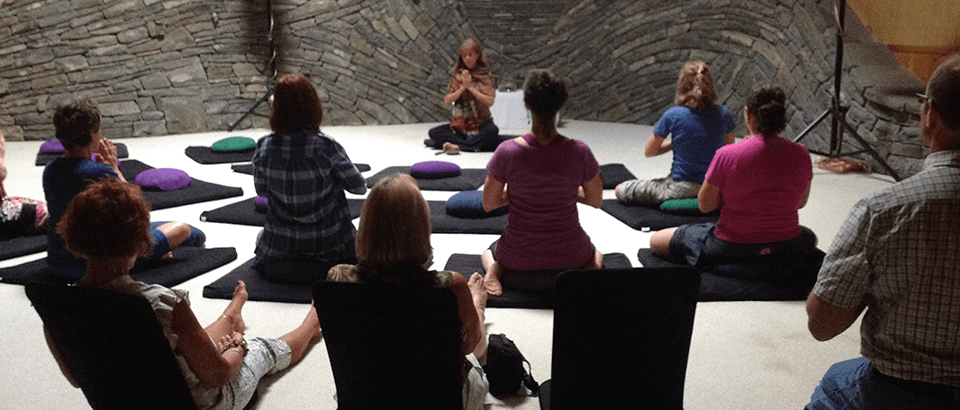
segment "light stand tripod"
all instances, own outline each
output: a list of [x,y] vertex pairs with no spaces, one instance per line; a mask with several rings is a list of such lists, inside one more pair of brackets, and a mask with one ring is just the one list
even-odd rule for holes
[[[838,0],[838,5],[835,14],[837,27],[834,95],[831,108],[824,111],[814,122],[809,125],[795,138],[793,142],[799,142],[828,116],[832,114],[830,149],[830,153],[825,153],[809,150],[812,153],[833,158],[860,154],[865,152],[870,154],[897,182],[902,179],[876,151],[858,134],[854,128],[847,123],[845,117],[849,107],[842,106],[840,100],[844,42],[844,28],[845,22],[846,0]],[[863,149],[857,151],[842,153],[842,142],[844,128],[859,142]]]
[[267,0],[267,5],[269,20],[269,26],[267,38],[268,50],[270,57],[265,70],[269,68],[271,75],[270,81],[267,86],[267,92],[245,113],[235,122],[228,127],[228,131],[232,131],[250,115],[265,116],[255,112],[258,107],[269,100],[272,96],[274,92],[274,86],[277,75],[276,61],[277,55],[276,45],[274,39],[274,34],[275,20],[273,10],[273,0]]

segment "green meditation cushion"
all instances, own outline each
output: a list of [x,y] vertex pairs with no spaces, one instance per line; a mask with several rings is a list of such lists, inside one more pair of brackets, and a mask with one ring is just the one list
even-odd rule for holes
[[673,199],[665,201],[660,205],[660,210],[666,213],[682,215],[705,215],[699,210],[697,198],[684,198],[682,199]]
[[256,146],[256,141],[249,137],[235,136],[222,139],[212,144],[211,149],[214,152],[240,152],[254,149]]

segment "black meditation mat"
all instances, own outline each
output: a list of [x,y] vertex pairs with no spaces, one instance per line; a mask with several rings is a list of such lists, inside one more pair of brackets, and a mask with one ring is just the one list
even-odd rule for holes
[[[502,234],[503,230],[507,223],[507,215],[476,219],[455,217],[446,214],[446,201],[428,201],[430,212],[431,224],[433,233],[474,234]],[[265,222],[265,213],[256,212],[253,197],[241,201],[201,213],[200,220],[206,222],[214,222],[253,226],[263,226]],[[350,214],[353,219],[360,216],[364,200],[360,198],[348,198],[347,201]]]
[[621,203],[615,199],[607,199],[602,202],[601,209],[637,231],[645,227],[653,231],[679,226],[685,224],[693,224],[709,222],[715,222],[719,220],[719,213],[713,213],[701,215],[685,215],[666,213],[657,208],[639,205],[628,205]]
[[[212,210],[202,212],[200,216],[200,220],[206,222],[213,222],[253,226],[264,226],[266,214],[261,212],[257,211],[254,202],[256,198],[250,198]],[[353,219],[359,217],[365,199],[355,198],[348,198],[347,201],[350,214]]]
[[[817,249],[803,257],[779,258],[762,261],[748,261],[718,265],[700,270],[702,279],[698,301],[772,301],[805,300],[815,283],[825,255],[821,250]],[[638,260],[645,267],[689,266],[660,258],[649,249],[639,249]],[[729,277],[730,275],[759,277],[771,277],[771,280],[753,280]]]
[[[461,169],[461,175],[456,177],[435,179],[415,178],[420,190],[447,191],[462,191],[475,190],[483,186],[487,173],[486,169],[465,168],[467,169]],[[393,174],[402,173],[409,174],[411,166],[393,166],[380,171],[372,176],[366,179],[368,189],[371,187],[380,179]]]
[[0,260],[5,260],[41,252],[46,251],[47,241],[46,235],[40,234],[41,235],[22,236],[5,239],[0,240]]
[[[39,152],[39,150],[36,158],[35,165],[40,166],[44,166],[48,163],[62,156],[64,152]],[[129,158],[129,151],[126,145],[122,143],[116,143],[114,144],[117,149],[117,155],[119,159]]]
[[[237,164],[231,165],[231,169],[235,172],[250,175],[253,173],[253,168],[252,163],[246,163],[244,164]],[[356,163],[354,164],[360,173],[365,172],[372,170],[369,164]]]
[[[487,301],[487,307],[503,308],[552,309],[554,304],[554,290],[542,291],[515,289],[504,286],[502,296],[490,296]],[[444,270],[459,272],[468,280],[473,273],[478,271],[482,276],[485,272],[483,268],[480,255],[460,254],[454,254],[447,260]],[[604,254],[603,267],[613,269],[630,269],[632,265],[626,255],[619,253]]]
[[253,258],[247,261],[230,272],[212,283],[203,287],[203,297],[217,299],[231,299],[237,283],[241,280],[245,282],[249,300],[258,301],[266,301],[290,303],[310,303],[312,299],[312,293],[313,283],[305,283],[301,284],[276,282],[266,279],[252,267]]
[[[209,201],[239,196],[243,195],[243,189],[236,187],[231,187],[202,181],[191,177],[191,184],[179,190],[165,191],[143,190],[144,197],[152,206],[152,210],[156,210]],[[133,182],[139,173],[154,168],[137,160],[121,160],[120,169],[127,181]]]
[[210,146],[188,146],[185,150],[186,156],[198,163],[203,164],[219,164],[226,163],[247,162],[251,162],[254,152],[254,147],[248,150],[224,152],[214,152]]
[[[172,249],[173,256],[169,259],[157,260],[138,259],[131,272],[133,279],[149,284],[157,284],[167,287],[172,287],[231,262],[237,258],[236,248],[216,248],[188,247],[184,246]],[[11,267],[0,269],[0,282],[21,285],[29,282],[72,283],[72,280],[59,278],[46,271],[47,265],[46,257],[31,262]]]
[[617,185],[630,180],[636,179],[633,173],[628,170],[623,164],[615,163],[611,164],[600,165],[600,174],[603,186],[603,189],[615,189]]

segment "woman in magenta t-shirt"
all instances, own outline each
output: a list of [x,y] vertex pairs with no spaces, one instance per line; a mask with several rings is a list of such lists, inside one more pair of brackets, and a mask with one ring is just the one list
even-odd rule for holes
[[602,254],[594,249],[588,236],[579,224],[577,203],[581,202],[599,208],[602,203],[602,187],[598,163],[585,143],[559,135],[554,118],[568,96],[565,83],[555,74],[546,70],[530,70],[524,85],[524,101],[532,116],[532,133],[502,143],[497,149],[487,166],[488,175],[483,189],[483,206],[487,212],[507,204],[509,208],[508,224],[498,242],[482,254],[485,287],[490,295],[502,295],[501,279],[516,287],[549,288],[559,271],[575,268],[599,268],[602,264]]
[[816,246],[816,237],[812,231],[799,225],[798,209],[807,204],[812,176],[812,164],[808,150],[804,146],[777,136],[786,126],[785,94],[778,86],[766,85],[756,89],[748,99],[745,114],[745,121],[752,136],[738,143],[720,148],[713,158],[698,196],[700,210],[704,212],[715,210],[722,205],[720,218],[717,223],[686,225],[656,232],[651,238],[650,247],[654,253],[665,258],[682,259],[693,266],[705,266],[772,255],[802,255]]

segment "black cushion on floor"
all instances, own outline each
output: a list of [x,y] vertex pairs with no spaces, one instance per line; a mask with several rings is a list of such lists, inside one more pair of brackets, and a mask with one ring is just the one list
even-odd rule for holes
[[[44,166],[48,163],[62,156],[64,152],[38,152],[35,163],[35,165],[40,166]],[[122,143],[115,143],[115,147],[117,148],[117,155],[120,160],[122,165],[122,159],[129,158],[129,151],[126,145]]]
[[692,224],[708,222],[715,222],[719,220],[719,214],[693,215],[683,215],[667,213],[662,211],[658,208],[638,205],[628,205],[621,203],[615,199],[608,199],[603,201],[601,209],[637,231],[647,227],[654,231],[660,230],[666,228],[679,226],[685,224]]
[[185,150],[185,155],[198,163],[203,164],[217,164],[243,162],[251,162],[254,151],[253,149],[245,151],[231,152],[214,152],[211,147],[199,146],[188,146]]
[[[264,226],[265,222],[266,214],[256,211],[255,198],[248,198],[235,203],[211,210],[202,212],[200,216],[200,220],[206,222],[213,222],[253,226]],[[352,218],[357,218],[360,214],[364,200],[360,198],[348,198],[347,202],[350,214]]]
[[268,301],[290,303],[310,303],[312,299],[312,293],[313,283],[306,283],[302,284],[274,282],[265,278],[252,267],[253,258],[247,261],[219,279],[203,287],[203,297],[218,299],[231,299],[238,281],[241,280],[245,282],[249,300],[258,301]]
[[[803,257],[780,258],[724,264],[700,269],[702,277],[699,301],[762,301],[805,300],[814,285],[825,254],[818,249]],[[638,260],[645,267],[690,266],[659,258],[649,249],[639,249]]]
[[[189,186],[179,190],[169,191],[144,191],[144,197],[152,206],[152,210],[156,210],[191,204],[239,196],[243,195],[243,189],[221,185],[207,182],[193,178]],[[151,169],[152,167],[137,160],[126,160],[121,162],[120,170],[127,181],[133,181],[140,172]]]
[[[253,167],[252,163],[247,163],[245,164],[237,164],[231,165],[231,168],[234,172],[252,175],[253,171]],[[359,172],[365,172],[371,170],[370,164],[354,163]]]
[[46,235],[40,234],[41,235],[22,236],[5,239],[0,240],[0,260],[5,260],[46,251],[47,241]]
[[432,233],[475,234],[502,234],[507,222],[508,218],[507,214],[483,218],[460,218],[446,214],[446,201],[427,201],[430,209],[430,216]]
[[[552,309],[554,304],[554,291],[540,291],[513,289],[505,286],[501,296],[489,296],[487,303],[487,307],[500,308]],[[472,273],[479,272],[482,276],[485,272],[482,266],[480,255],[472,254],[453,254],[448,260],[443,270],[458,272],[468,280]],[[613,269],[631,268],[632,265],[626,255],[619,253],[604,254],[603,267]]]
[[[173,250],[173,258],[156,261],[139,258],[131,272],[131,276],[136,280],[151,284],[157,284],[167,287],[172,287],[231,262],[238,257],[235,248],[178,247]],[[31,282],[70,283],[74,281],[56,277],[48,272],[46,257],[34,261],[15,266],[0,269],[0,282],[21,285]]]
[[615,189],[617,185],[618,185],[629,180],[637,179],[632,172],[630,172],[623,164],[615,163],[602,165],[600,167],[600,174],[603,186],[603,189]]
[[[451,191],[458,191],[475,190],[482,187],[487,175],[486,169],[464,168],[459,176],[450,178],[434,179],[428,179],[418,178],[416,181],[420,190]],[[366,179],[368,189],[371,187],[380,179],[393,174],[402,173],[409,174],[411,166],[393,166],[380,171]]]

